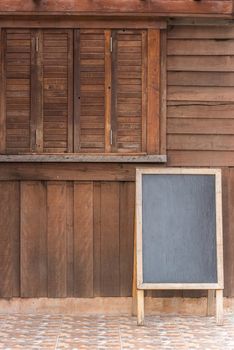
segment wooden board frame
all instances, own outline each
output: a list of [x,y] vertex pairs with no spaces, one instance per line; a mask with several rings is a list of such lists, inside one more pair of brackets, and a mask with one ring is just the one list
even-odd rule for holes
[[[203,289],[211,290],[213,289],[218,290],[224,288],[223,269],[223,244],[222,221],[222,194],[221,171],[220,169],[202,169],[168,168],[161,169],[149,168],[138,168],[136,171],[136,234],[137,256],[137,288],[141,290],[150,289],[164,290],[169,289]],[[161,174],[170,175],[178,174],[191,175],[215,175],[216,209],[216,238],[217,260],[217,283],[143,283],[143,265],[142,261],[143,257],[142,250],[142,176],[148,174],[153,174],[157,175]]]
[[[221,169],[202,169],[174,168],[136,168],[136,203],[135,236],[136,246],[134,250],[133,292],[133,309],[133,314],[137,313],[137,325],[144,325],[144,290],[157,290],[200,289],[204,289],[208,290],[207,307],[207,316],[211,315],[214,302],[214,290],[216,290],[216,321],[218,325],[223,325],[223,291],[224,287],[223,270],[223,243],[222,220],[222,182]],[[143,283],[143,268],[142,239],[142,176],[149,174],[163,174],[168,175],[173,174],[198,175],[211,175],[215,176],[216,217],[216,241],[217,263],[217,283]]]

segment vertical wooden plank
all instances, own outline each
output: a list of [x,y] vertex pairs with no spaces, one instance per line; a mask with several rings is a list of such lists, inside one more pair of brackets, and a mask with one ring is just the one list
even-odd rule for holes
[[120,184],[120,296],[131,296],[132,288],[133,264],[133,238],[134,224],[134,220],[135,186],[134,182],[124,182]]
[[118,62],[117,64],[118,47],[117,36],[117,32],[116,30],[112,30],[111,34],[112,40],[112,44],[111,65],[111,133],[112,131],[111,140],[111,148],[112,152],[117,152],[117,68]]
[[[36,119],[36,150],[39,154],[43,152],[43,83],[44,85],[43,76],[43,71],[42,67],[43,63],[43,33],[41,29],[36,32],[36,39],[38,43],[36,43],[36,73],[35,82],[32,81],[32,93],[31,91],[32,101],[31,105],[32,111],[32,116]],[[35,114],[34,117],[33,113]]]
[[74,185],[74,295],[80,297],[93,297],[93,183],[77,183],[77,181]]
[[80,45],[80,31],[81,30],[78,29],[74,30],[74,151],[75,153],[80,151],[80,97]]
[[41,30],[35,30],[34,28],[31,32],[31,60],[30,73],[31,81],[30,106],[31,110],[30,113],[31,117],[30,120],[30,131],[31,135],[30,140],[30,148],[32,152],[41,152],[43,148],[43,123],[41,119],[42,117],[42,79],[41,58],[41,54],[43,46],[42,39],[42,34]]
[[43,297],[47,296],[47,250],[46,227],[46,189],[44,183],[38,181],[34,182],[21,182],[21,225],[20,223],[21,230],[21,262],[20,266],[21,276],[21,297]]
[[101,186],[100,182],[95,182],[94,185],[93,203],[94,215],[94,238],[93,236],[94,242],[94,292],[94,297],[101,296]]
[[147,154],[155,154],[159,153],[159,127],[160,105],[160,43],[160,30],[154,29],[149,29],[148,32],[148,104],[147,127]]
[[231,177],[232,169],[226,168],[222,170],[222,189],[223,209],[222,207],[223,213],[223,240],[224,248],[223,246],[224,254],[224,296],[228,297],[230,295],[231,297],[232,293],[230,283],[230,276],[229,278],[230,271],[229,271],[232,261],[232,257],[234,253],[234,248],[229,251],[230,241],[230,230],[232,222],[231,207],[230,203],[231,187]]
[[102,183],[101,186],[101,296],[119,296],[120,292],[120,279],[119,256],[119,183],[115,182],[110,182],[106,183]]
[[147,148],[147,76],[148,58],[147,51],[148,53],[147,40],[147,31],[143,31],[142,34],[142,152],[146,152]]
[[66,182],[48,182],[47,187],[47,226],[48,254],[48,297],[67,297],[67,235],[66,216],[67,212],[66,205],[67,196],[66,189]]
[[6,85],[5,74],[5,59],[6,39],[6,32],[5,30],[1,28],[0,31],[1,48],[0,53],[1,77],[0,75],[0,153],[3,154],[6,152],[6,115],[5,94]]
[[72,297],[74,294],[74,248],[73,250],[74,244],[74,189],[73,182],[67,182],[66,193],[66,220],[67,242],[67,282],[66,280],[67,286],[67,297]]
[[111,98],[111,31],[109,30],[105,30],[105,152],[110,154],[111,150]]
[[234,168],[229,169],[225,169],[222,173],[223,177],[223,214],[224,236],[224,279],[225,285],[224,292],[226,297],[234,297],[234,237],[233,233],[234,227],[234,199],[233,201],[234,195]]
[[73,112],[74,114],[73,107],[74,107],[73,100],[74,99],[73,88],[74,84],[73,79],[73,31],[69,29],[68,34],[68,78],[67,76],[68,84],[68,152],[73,152],[74,148],[73,141],[73,137],[74,133],[73,132],[74,119]]
[[161,68],[160,89],[160,150],[160,154],[166,154],[166,137],[167,129],[166,131],[167,109],[167,31],[165,30],[161,30],[161,41],[160,48],[161,52],[160,55],[161,60],[160,63]]
[[15,297],[20,295],[20,291],[19,288],[20,284],[19,261],[19,188],[19,182],[11,182],[5,181],[0,183],[0,228],[1,226],[0,235],[0,297],[5,298]]

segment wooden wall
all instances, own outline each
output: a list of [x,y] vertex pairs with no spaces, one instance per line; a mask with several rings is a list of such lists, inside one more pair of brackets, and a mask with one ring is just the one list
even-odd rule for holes
[[234,79],[234,26],[177,26],[168,28],[167,55],[168,86],[167,93],[167,142],[168,166],[200,166],[223,167],[223,207],[224,229],[224,257],[225,279],[225,295],[234,297],[234,214],[233,210],[234,196]]
[[1,235],[1,246],[0,260],[1,272],[0,297],[20,296],[25,297],[73,297],[114,296],[131,296],[133,244],[133,238],[134,184],[130,182],[111,182],[51,181],[8,181],[0,183],[1,211],[0,219]]
[[210,26],[204,27],[178,26],[169,28],[168,35],[167,55],[168,59],[168,83],[167,146],[170,163],[174,165],[205,166],[234,166],[234,40],[234,26]]
[[[0,164],[0,275],[0,297],[8,298],[13,296],[32,297],[48,296],[57,297],[130,296],[132,279],[134,203],[134,184],[135,164],[65,164]],[[224,252],[225,281],[225,296],[234,297],[234,135],[234,27],[191,27],[178,26],[168,29],[168,65],[167,145],[168,161],[167,166],[207,166],[222,167],[223,171]],[[199,293],[177,291],[172,293],[168,292],[162,295],[193,296]]]

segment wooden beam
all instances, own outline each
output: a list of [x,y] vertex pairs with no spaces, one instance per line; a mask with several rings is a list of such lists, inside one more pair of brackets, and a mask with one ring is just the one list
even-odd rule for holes
[[170,13],[183,14],[196,14],[200,15],[204,14],[209,15],[209,14],[230,15],[232,14],[232,0],[221,0],[217,1],[211,0],[196,1],[192,0],[166,0],[162,1],[160,0],[148,1],[132,0],[128,1],[122,0],[123,1],[115,0],[110,1],[108,0],[100,0],[96,1],[84,0],[77,1],[71,0],[58,0],[36,1],[30,0],[22,2],[21,0],[0,0],[0,5],[1,13],[12,13],[16,12],[25,13],[46,13],[50,12],[55,13],[112,13],[117,12],[122,13],[126,12],[143,13],[161,13],[166,14]]
[[139,155],[135,154],[131,155],[106,155],[84,154],[59,154],[55,155],[41,154],[35,154],[31,155],[27,155],[0,155],[0,162],[27,162],[25,163],[32,162],[53,162],[51,163],[58,162],[80,162],[84,163],[90,162],[99,163],[107,163],[109,162],[118,163],[166,163],[166,155],[143,155],[145,154]]
[[148,97],[148,103],[147,126],[147,154],[155,154],[159,153],[159,144],[160,132],[159,128],[160,106],[160,73],[161,75],[160,66],[160,31],[156,29],[149,29],[148,34]]
[[4,28],[61,28],[72,28],[76,29],[78,28],[82,29],[86,28],[90,29],[97,28],[103,28],[107,29],[116,28],[116,29],[120,28],[133,29],[149,28],[166,29],[166,21],[162,19],[156,18],[150,18],[147,14],[147,17],[143,16],[137,16],[131,17],[127,16],[123,16],[120,18],[117,16],[113,17],[112,15],[111,18],[102,16],[85,16],[69,15],[71,16],[63,15],[64,16],[55,15],[51,16],[50,14],[44,15],[36,15],[0,15],[1,26]]

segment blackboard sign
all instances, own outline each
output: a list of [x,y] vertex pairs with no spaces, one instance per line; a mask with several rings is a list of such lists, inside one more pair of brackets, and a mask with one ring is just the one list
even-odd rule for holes
[[223,289],[222,225],[221,198],[221,170],[211,169],[157,169],[138,169],[136,181],[137,227],[137,289]]

